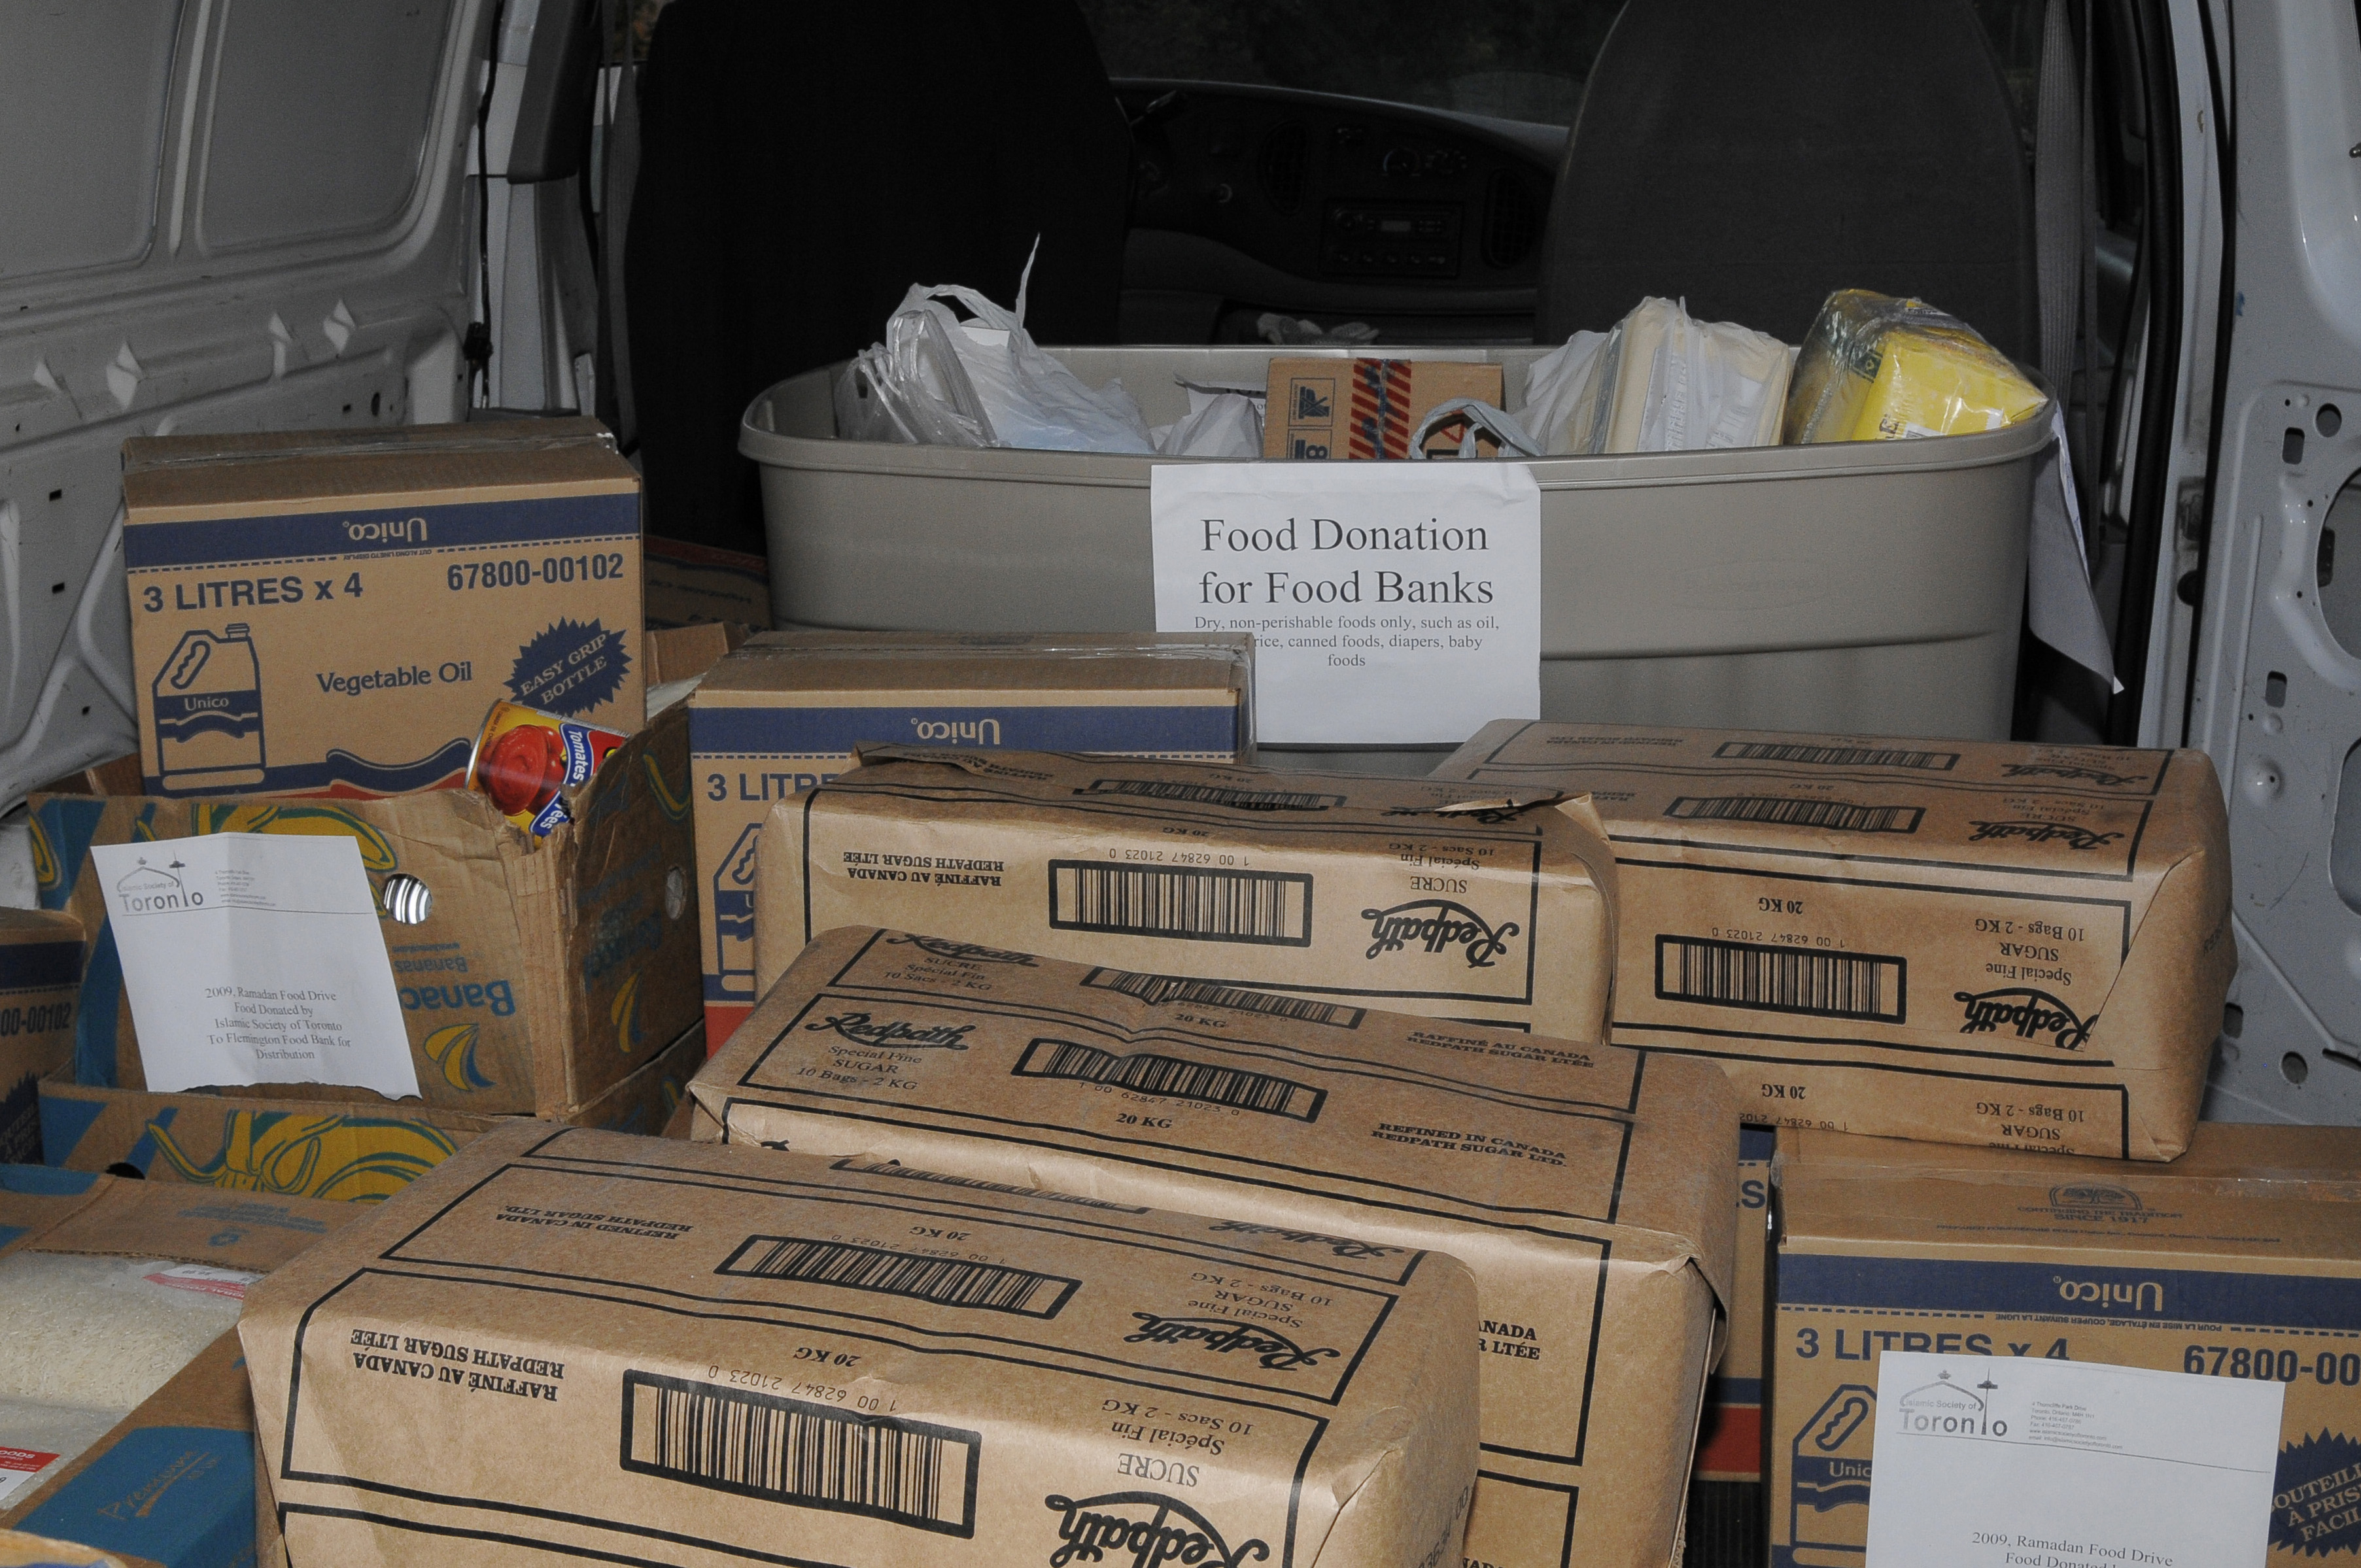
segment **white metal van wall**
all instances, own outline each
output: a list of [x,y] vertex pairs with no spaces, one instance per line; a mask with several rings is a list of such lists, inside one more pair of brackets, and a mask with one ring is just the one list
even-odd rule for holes
[[0,588],[6,625],[0,649],[0,806],[53,775],[133,745],[120,537],[119,449],[125,436],[169,432],[390,424],[458,417],[472,223],[460,167],[471,131],[482,0],[0,0]]
[[[2214,1118],[2361,1124],[2361,618],[2338,625],[2361,568],[2361,518],[2330,510],[2361,466],[2361,36],[2354,5],[2319,0],[2244,0],[2235,8],[2235,170],[2232,266],[2237,292],[2223,408],[2213,517],[2191,697],[2189,740],[2213,755],[2229,794],[2239,972],[2206,1114]],[[2348,524],[2342,552],[2324,541],[2334,523]]]

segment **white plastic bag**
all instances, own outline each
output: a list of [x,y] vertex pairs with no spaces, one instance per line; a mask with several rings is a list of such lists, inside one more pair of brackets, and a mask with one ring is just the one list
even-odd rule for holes
[[1731,323],[1697,323],[1678,302],[1647,297],[1607,334],[1580,333],[1530,370],[1523,420],[1551,453],[1617,453],[1710,449],[1776,444],[1795,350],[1774,338]]
[[1410,438],[1408,450],[1411,460],[1428,459],[1427,441],[1438,429],[1455,423],[1463,427],[1456,458],[1474,459],[1482,456],[1479,436],[1489,435],[1499,456],[1533,458],[1543,455],[1539,445],[1518,420],[1500,408],[1477,399],[1455,399],[1438,405],[1425,415]]
[[1589,423],[1602,410],[1598,389],[1603,350],[1609,339],[1609,334],[1578,330],[1567,342],[1529,367],[1519,419],[1547,454],[1559,455],[1590,452],[1594,433]]
[[[914,285],[887,322],[884,341],[855,356],[834,389],[839,435],[843,438],[967,446],[1148,454],[1155,449],[1137,405],[1116,382],[1096,392],[1035,344],[1022,324],[1027,289],[1021,283],[1015,312],[1005,310],[976,291],[955,285]],[[962,321],[948,302],[963,305],[972,319]]]
[[1189,395],[1190,412],[1173,424],[1157,427],[1150,432],[1158,455],[1248,460],[1262,456],[1264,425],[1262,398],[1238,389],[1201,386],[1181,381]]

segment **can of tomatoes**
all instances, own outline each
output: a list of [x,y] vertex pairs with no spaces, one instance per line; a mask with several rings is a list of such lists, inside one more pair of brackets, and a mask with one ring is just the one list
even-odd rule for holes
[[500,699],[491,706],[471,752],[466,786],[488,796],[511,822],[540,838],[570,818],[562,791],[588,782],[608,755],[630,737]]

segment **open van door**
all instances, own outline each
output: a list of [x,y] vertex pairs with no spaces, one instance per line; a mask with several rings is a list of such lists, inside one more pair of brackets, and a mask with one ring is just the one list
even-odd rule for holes
[[2361,1124],[2361,31],[2355,5],[2313,0],[2243,0],[2213,8],[2216,68],[2236,89],[2224,125],[2211,125],[2231,174],[2224,245],[2234,291],[2223,303],[2228,349],[2214,388],[2211,527],[2189,531],[2196,557],[2163,602],[2195,619],[2195,655],[2188,684],[2186,740],[2213,755],[2228,793],[2240,970],[2230,995],[2207,1117],[2323,1124]]
[[[468,164],[493,0],[95,0],[89,4],[15,7],[0,41],[0,586],[7,629],[0,651],[0,806],[68,770],[133,748],[133,706],[121,547],[120,446],[125,437],[173,432],[378,427],[463,418],[477,205]],[[534,9],[558,10],[560,0],[508,0],[529,39]]]

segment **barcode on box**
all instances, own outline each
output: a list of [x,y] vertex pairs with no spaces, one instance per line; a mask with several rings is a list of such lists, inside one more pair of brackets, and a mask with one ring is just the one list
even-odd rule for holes
[[1326,1091],[1276,1076],[1146,1052],[1121,1055],[1082,1043],[1037,1037],[1012,1070],[1016,1076],[1056,1079],[1119,1087],[1138,1092],[1314,1122],[1324,1101]]
[[1802,949],[1789,947],[1661,935],[1656,939],[1656,995],[1660,1000],[1901,1025],[1905,1017],[1905,960],[1900,957]]
[[717,1270],[720,1274],[822,1284],[958,1307],[1022,1314],[1041,1319],[1054,1318],[1079,1287],[1079,1280],[999,1266],[954,1260],[850,1244],[792,1237],[754,1235],[748,1238]]
[[1346,797],[1334,794],[1266,789],[1253,789],[1169,780],[1100,779],[1076,794],[1117,795],[1195,805],[1212,805],[1255,811],[1322,811],[1344,806]]
[[1312,881],[1309,874],[1237,871],[1214,868],[1161,868],[1082,861],[1052,861],[1049,864],[1049,925],[1056,928],[1272,946],[1310,947]]
[[1885,748],[1814,745],[1805,743],[1731,740],[1721,743],[1714,753],[1717,758],[1798,763],[1819,766],[1872,767],[1896,767],[1929,771],[1949,771],[1957,765],[1960,756],[1958,752]]
[[621,1459],[624,1469],[790,1506],[865,1516],[938,1533],[972,1538],[981,1438],[977,1432],[904,1420],[868,1416],[798,1400],[631,1370],[624,1374]]
[[1096,968],[1084,978],[1085,985],[1126,993],[1155,1006],[1175,1002],[1261,1014],[1295,1021],[1350,1029],[1359,1027],[1367,1010],[1257,991],[1212,981]]
[[1666,809],[1666,816],[1676,819],[1807,827],[1850,832],[1916,833],[1923,817],[1923,807],[1908,806],[1870,806],[1830,800],[1749,795],[1709,797],[1676,797]]

